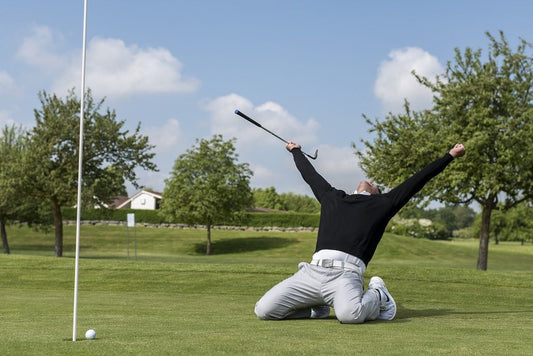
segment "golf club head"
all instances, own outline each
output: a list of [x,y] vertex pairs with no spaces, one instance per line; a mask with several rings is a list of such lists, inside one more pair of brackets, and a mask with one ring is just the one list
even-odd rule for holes
[[317,158],[318,153],[318,149],[316,149],[314,155],[310,155],[306,153],[304,153],[306,156],[314,160]]

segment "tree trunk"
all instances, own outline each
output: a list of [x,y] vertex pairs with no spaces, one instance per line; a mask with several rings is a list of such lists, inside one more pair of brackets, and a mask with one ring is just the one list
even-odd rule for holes
[[489,237],[490,225],[490,221],[492,209],[492,206],[488,205],[484,205],[482,209],[481,229],[480,238],[479,251],[477,265],[477,269],[485,271],[487,270],[488,256]]
[[10,251],[7,238],[6,227],[6,223],[4,218],[0,219],[0,227],[1,235],[3,250],[4,254],[10,254]]
[[62,257],[63,253],[63,229],[62,216],[61,207],[58,202],[54,199],[52,199],[52,205],[54,218],[55,234],[55,257]]
[[207,226],[207,242],[206,251],[206,255],[210,255],[211,253],[211,226],[209,223]]

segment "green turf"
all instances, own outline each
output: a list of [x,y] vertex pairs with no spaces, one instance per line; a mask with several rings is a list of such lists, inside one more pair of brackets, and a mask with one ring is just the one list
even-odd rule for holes
[[[213,256],[202,256],[205,231],[137,228],[137,262],[133,258],[133,240],[127,260],[125,227],[84,226],[82,232],[77,342],[72,342],[72,319],[74,264],[74,227],[65,228],[65,258],[53,258],[53,236],[13,227],[8,230],[12,251],[11,256],[0,256],[0,355],[172,355],[223,354],[306,355],[325,354],[348,355],[533,355],[531,336],[533,329],[533,246],[507,243],[490,246],[488,272],[475,271],[478,244],[474,241],[429,241],[386,235],[365,275],[368,280],[371,275],[382,275],[398,304],[397,318],[390,322],[369,322],[362,325],[341,325],[333,316],[326,320],[307,320],[272,322],[258,321],[253,312],[254,302],[271,286],[294,272],[299,261],[309,259],[314,246],[314,233],[237,232],[213,231]],[[97,340],[85,341],[83,334],[89,328],[97,329]]]

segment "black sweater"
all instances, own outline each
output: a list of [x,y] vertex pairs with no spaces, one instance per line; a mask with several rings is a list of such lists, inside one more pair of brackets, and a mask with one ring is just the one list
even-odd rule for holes
[[303,178],[309,185],[321,205],[321,215],[315,252],[325,249],[338,250],[360,258],[367,266],[370,261],[382,237],[386,227],[391,218],[407,203],[412,196],[422,189],[427,182],[441,172],[454,158],[448,153],[441,158],[433,162],[389,192],[375,195],[348,194],[331,186],[314,168],[300,150],[296,148],[292,150],[295,163]]

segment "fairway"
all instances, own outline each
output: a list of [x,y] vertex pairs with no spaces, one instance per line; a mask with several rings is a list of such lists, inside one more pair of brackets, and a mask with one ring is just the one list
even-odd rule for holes
[[[391,235],[386,235],[365,275],[367,282],[373,274],[382,276],[398,304],[397,318],[390,322],[375,321],[359,325],[342,325],[332,316],[326,320],[304,320],[273,322],[259,321],[253,313],[254,304],[269,287],[295,272],[297,262],[309,259],[314,247],[314,233],[293,233],[213,230],[213,256],[202,256],[205,231],[137,228],[137,261],[133,257],[132,245],[127,259],[125,227],[83,226],[82,238],[77,342],[72,342],[72,314],[74,269],[73,248],[74,228],[68,225],[65,229],[65,258],[53,258],[53,235],[38,233],[26,228],[11,227],[8,231],[12,255],[0,257],[1,330],[0,351],[3,355],[125,355],[196,355],[237,354],[290,355],[332,354],[413,355],[529,355],[533,353],[533,343],[530,336],[533,331],[533,246],[506,243],[490,246],[488,272],[476,271],[477,241],[429,241]],[[96,340],[86,341],[83,334],[90,328],[97,330]]]

